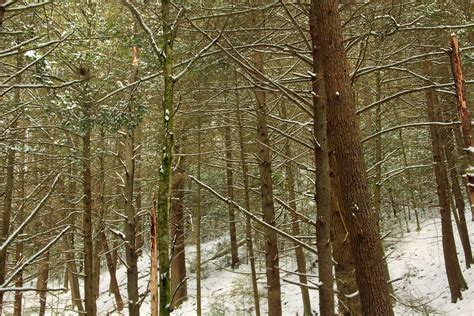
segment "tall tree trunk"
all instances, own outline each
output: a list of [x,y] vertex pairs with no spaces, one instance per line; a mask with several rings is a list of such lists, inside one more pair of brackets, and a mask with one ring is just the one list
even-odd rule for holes
[[174,112],[174,106],[173,99],[174,93],[173,64],[173,44],[174,38],[172,24],[172,20],[170,16],[171,0],[162,0],[162,5],[161,7],[163,24],[163,40],[164,46],[161,60],[163,67],[164,84],[163,99],[163,110],[164,140],[162,158],[159,170],[159,185],[157,199],[157,225],[159,228],[157,232],[158,250],[160,275],[159,280],[159,303],[160,305],[159,314],[163,316],[170,314],[171,293],[170,290],[170,266],[169,249],[170,245],[169,226],[169,219],[171,196],[171,170],[173,158],[174,136],[173,132]]
[[460,177],[457,170],[455,161],[456,161],[454,154],[454,142],[452,134],[452,127],[445,127],[439,132],[443,133],[443,137],[446,141],[444,148],[444,152],[446,157],[446,161],[451,181],[451,188],[454,198],[457,215],[459,219],[458,228],[460,238],[464,253],[466,268],[470,268],[470,266],[473,262],[472,250],[471,248],[465,215],[465,204],[459,181]]
[[[196,288],[197,316],[201,316],[202,312],[201,282],[201,187],[200,184],[197,188],[196,200],[195,229],[196,255]],[[198,120],[198,125],[197,144],[198,148],[197,167],[197,178],[200,182],[201,178],[201,118],[199,115]]]
[[316,17],[316,28],[324,74],[328,106],[328,115],[329,129],[334,131],[333,135],[335,154],[340,180],[341,191],[345,193],[341,197],[343,218],[348,227],[354,259],[357,281],[364,315],[394,315],[384,270],[384,259],[382,255],[382,246],[370,202],[370,196],[360,140],[359,129],[355,112],[354,96],[349,75],[349,67],[343,43],[341,24],[336,0],[320,1],[312,0]]
[[[454,304],[458,299],[462,299],[461,289],[467,288],[458,261],[453,233],[450,204],[448,190],[449,185],[446,168],[444,161],[444,155],[442,147],[443,141],[446,141],[441,133],[441,129],[434,125],[430,125],[430,129],[433,157],[435,163],[434,170],[437,186],[437,191],[438,195],[442,229],[442,237],[443,251],[447,276],[451,294],[451,300]],[[436,91],[433,89],[428,89],[425,93],[427,104],[427,112],[429,121],[439,121],[440,117],[437,111],[439,106]],[[426,61],[424,66],[426,75],[431,76],[432,72],[432,66],[430,61]]]
[[335,310],[334,295],[332,256],[332,247],[330,235],[331,231],[331,195],[330,186],[328,145],[327,136],[327,105],[325,101],[326,96],[323,78],[323,74],[321,64],[321,50],[315,11],[316,7],[313,0],[310,9],[310,18],[309,23],[313,50],[312,54],[313,60],[313,73],[317,74],[312,82],[313,102],[313,109],[314,119],[313,123],[315,140],[314,149],[316,171],[315,178],[316,188],[315,193],[317,209],[316,232],[316,241],[318,253],[318,269],[320,282],[323,283],[319,287],[320,314],[324,316],[334,315]]
[[[139,299],[138,276],[138,265],[137,267],[138,256],[136,246],[136,236],[137,232],[136,221],[136,211],[134,205],[135,168],[135,144],[134,140],[135,128],[128,128],[125,132],[125,138],[123,142],[122,161],[125,170],[124,187],[123,198],[124,196],[124,212],[126,217],[125,224],[125,248],[127,268],[127,281],[128,303],[128,309],[129,315],[135,316],[139,315]],[[132,81],[136,75],[138,64],[138,52],[135,46],[132,49]],[[131,97],[127,107],[128,115],[130,122],[134,120],[133,115],[134,105],[133,95]]]
[[[20,161],[24,164],[20,166],[19,175],[19,197],[22,199],[26,198],[25,187],[25,178],[26,166],[27,162],[25,158],[25,153],[20,153]],[[15,291],[14,316],[22,316],[22,297],[23,299],[22,291]],[[23,240],[19,239],[16,243],[15,260],[16,264],[20,263],[24,257],[24,247]],[[15,287],[19,288],[23,287],[23,273],[21,270],[15,280]],[[18,211],[18,222],[22,223],[25,217],[24,212],[24,205],[21,205]]]
[[[291,217],[291,227],[293,236],[299,236],[300,234],[299,219],[296,213],[297,210],[294,167],[293,163],[288,159],[285,164],[286,181],[286,185],[288,193],[289,202]],[[306,267],[306,262],[303,248],[299,245],[295,245],[295,255],[297,263],[297,270],[299,274],[299,282],[304,286],[300,286],[303,304],[304,315],[308,316],[312,314],[311,303],[308,288],[303,285],[307,284]],[[293,155],[290,144],[287,140],[284,147],[284,154],[290,159]],[[281,116],[284,120],[288,118],[287,111],[285,103],[283,103],[281,109]]]
[[150,287],[151,303],[150,301],[151,309],[151,316],[157,316],[159,308],[158,295],[158,261],[157,238],[157,233],[156,204],[156,199],[154,195],[152,200],[153,206],[151,210],[150,233],[151,262],[150,281]]
[[[14,175],[16,160],[16,152],[15,148],[16,144],[15,137],[15,133],[12,133],[7,152],[5,188],[5,191],[3,195],[3,212],[1,217],[0,244],[2,244],[9,236],[12,206],[12,202],[14,186]],[[0,250],[0,284],[4,283],[7,270],[7,249]],[[13,100],[13,107],[18,106],[21,100],[20,97],[20,90],[16,88]],[[20,70],[23,63],[23,54],[17,54],[16,65]],[[2,313],[4,292],[0,292],[0,316]],[[16,118],[10,128],[15,132],[18,122]],[[17,75],[15,84],[20,84],[22,79],[22,75]],[[0,26],[3,16],[3,12],[0,11]]]
[[[170,235],[172,239],[171,279],[171,291],[173,299],[171,306],[171,310],[173,310],[181,305],[187,298],[186,267],[185,246],[184,217],[184,197],[186,176],[185,163],[185,156],[180,156],[173,171],[172,188],[172,195],[173,193],[170,221]],[[176,146],[176,150],[178,151],[180,147]]]
[[99,236],[101,243],[102,249],[105,254],[106,260],[106,264],[109,272],[110,278],[110,289],[114,296],[116,302],[116,306],[118,311],[123,311],[124,304],[120,292],[119,286],[116,275],[116,264],[113,259],[112,253],[108,245],[108,243],[104,228],[100,231]]
[[[83,119],[85,122],[85,130],[82,137],[82,164],[83,170],[82,174],[83,184],[83,236],[84,266],[84,284],[85,310],[87,315],[94,316],[96,315],[96,303],[94,287],[95,277],[94,278],[93,256],[94,256],[93,247],[92,196],[92,184],[91,161],[92,157],[91,152],[91,134],[92,130],[91,123],[91,104],[90,100],[84,100],[82,105],[83,111]],[[83,97],[86,98],[88,86],[86,83],[83,90]],[[84,69],[84,74],[88,74],[88,71]]]
[[[227,193],[228,197],[232,200],[235,200],[234,195],[234,185],[232,163],[232,148],[231,131],[230,122],[226,119],[224,130],[224,139],[226,162]],[[232,270],[239,266],[238,248],[237,241],[236,222],[234,206],[231,203],[228,205],[229,209],[229,232],[230,236],[231,256],[231,264]]]
[[[245,156],[246,151],[244,141],[242,120],[241,116],[239,95],[236,91],[236,112],[238,127],[239,136],[240,154],[244,187],[244,192],[245,206],[248,211],[251,212],[250,194],[249,175],[248,165]],[[250,265],[251,271],[251,276],[255,310],[256,316],[260,316],[260,306],[258,289],[256,272],[255,261],[255,255],[253,245],[252,231],[251,224],[251,220],[249,216],[246,216],[246,242],[248,254],[248,260]]]
[[455,35],[452,35],[450,43],[450,51],[451,69],[455,85],[457,112],[458,110],[458,115],[461,122],[462,138],[467,157],[468,167],[469,169],[465,171],[467,176],[467,189],[471,206],[471,211],[472,219],[474,222],[474,174],[473,170],[470,170],[474,164],[474,154],[472,149],[471,120],[469,109],[467,105],[466,86],[462,71],[461,58],[458,41]]
[[[275,226],[275,213],[273,197],[273,186],[269,137],[267,123],[267,113],[266,94],[264,90],[256,88],[255,92],[257,107],[257,129],[258,157],[260,173],[260,184],[261,204],[264,221],[270,225]],[[268,301],[268,309],[269,315],[276,316],[281,315],[281,295],[280,282],[279,263],[278,242],[277,233],[273,230],[265,229],[265,248]],[[261,52],[257,51],[254,54],[254,59],[257,71],[263,72],[263,57]]]
[[37,290],[38,290],[40,307],[39,308],[39,315],[44,316],[46,312],[46,305],[47,287],[49,275],[49,257],[50,253],[48,250],[44,255],[43,261],[41,260],[38,267]]

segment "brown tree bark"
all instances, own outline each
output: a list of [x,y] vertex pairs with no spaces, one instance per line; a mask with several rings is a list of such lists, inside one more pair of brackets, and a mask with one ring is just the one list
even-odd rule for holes
[[[12,204],[14,185],[14,179],[16,159],[16,154],[15,145],[16,147],[15,135],[12,135],[12,139],[9,141],[9,145],[7,151],[6,164],[5,191],[3,195],[3,211],[1,219],[0,236],[0,246],[8,238],[10,230],[11,220]],[[8,249],[0,250],[0,284],[4,283],[7,270],[7,263]],[[18,89],[14,93],[13,102],[15,106],[19,104],[21,100],[20,97],[20,90]],[[23,58],[21,54],[18,54],[16,60],[16,66],[20,69],[23,63]],[[4,292],[0,292],[0,316],[2,312]],[[14,120],[10,128],[14,131],[18,124],[18,120]],[[21,74],[16,79],[16,84],[21,83]],[[3,13],[0,9],[0,26],[3,17]]]
[[[441,219],[443,252],[447,276],[451,294],[451,300],[454,304],[458,299],[462,299],[462,295],[461,291],[467,287],[464,280],[457,256],[451,219],[451,212],[448,189],[449,183],[444,159],[443,144],[446,140],[439,127],[434,125],[430,125],[430,130],[433,158],[435,163],[434,170],[437,186],[437,190]],[[441,119],[437,109],[439,108],[438,97],[434,89],[425,90],[428,120],[433,121],[438,121]],[[431,76],[432,72],[432,66],[430,61],[426,61],[424,66],[426,75]]]
[[[231,131],[230,122],[226,119],[224,130],[224,139],[226,162],[227,195],[231,200],[235,200],[234,195],[234,184],[232,164],[232,148]],[[232,269],[238,268],[239,261],[237,241],[236,220],[234,206],[230,203],[228,212],[229,214],[229,229],[231,252],[231,265]]]
[[459,219],[458,230],[462,246],[464,253],[466,268],[470,268],[470,266],[473,262],[472,250],[471,248],[465,215],[465,203],[461,188],[459,181],[460,177],[456,167],[456,158],[454,155],[454,142],[452,134],[452,127],[441,128],[440,133],[443,133],[442,137],[446,142],[444,147],[444,151],[451,181],[451,188],[455,203],[455,207],[457,211],[457,215]]
[[157,316],[159,307],[158,298],[158,261],[157,238],[157,234],[156,230],[157,228],[156,211],[157,205],[155,195],[152,199],[153,205],[150,216],[151,217],[150,226],[150,238],[151,258],[150,281],[150,287],[151,303],[150,301],[151,309],[151,316]]
[[[136,247],[137,225],[137,214],[134,205],[135,173],[135,128],[129,127],[125,132],[123,143],[122,157],[119,157],[122,161],[125,171],[123,196],[124,200],[124,213],[126,217],[125,224],[125,249],[127,268],[128,311],[130,316],[135,316],[139,315],[139,306],[138,269],[137,263],[138,259],[138,255]],[[137,78],[138,66],[138,51],[136,47],[132,47],[132,81]],[[135,118],[133,114],[134,108],[134,98],[131,94],[127,107],[128,120],[132,123]]]
[[377,230],[372,208],[370,204],[370,196],[360,140],[359,129],[355,113],[354,97],[349,74],[349,67],[343,43],[341,23],[337,6],[338,2],[334,0],[320,1],[312,0],[315,8],[317,37],[319,41],[328,103],[328,116],[329,130],[334,131],[332,135],[334,142],[335,155],[340,178],[341,191],[345,193],[341,197],[343,218],[348,227],[350,237],[362,307],[363,315],[393,315],[393,310],[384,271],[384,259],[382,255],[382,244]]
[[[241,115],[239,94],[236,91],[236,112],[239,136],[240,154],[244,187],[244,193],[245,207],[251,213],[250,192],[249,171],[247,161],[245,157],[246,151],[244,140],[242,119]],[[260,316],[260,305],[255,263],[255,256],[253,244],[251,221],[250,217],[246,215],[246,227],[245,231],[246,237],[246,242],[248,254],[248,259],[251,270],[251,276],[255,310],[256,316]]]
[[37,289],[39,296],[39,304],[40,302],[39,312],[38,312],[40,316],[44,316],[46,311],[46,305],[47,287],[49,275],[49,256],[50,252],[48,250],[44,255],[44,259],[40,261],[38,268]]
[[[270,225],[275,226],[275,213],[273,197],[273,186],[271,162],[270,145],[267,123],[267,112],[266,95],[265,91],[257,88],[255,92],[257,107],[257,133],[258,155],[260,174],[260,184],[261,204],[264,221]],[[265,254],[267,282],[268,302],[268,309],[269,315],[276,316],[281,315],[281,295],[279,265],[278,240],[277,233],[273,230],[265,229]],[[263,57],[261,52],[256,51],[254,55],[254,59],[257,71],[263,72]]]
[[[288,196],[290,209],[292,236],[299,236],[300,232],[299,219],[296,213],[297,209],[296,198],[294,167],[293,163],[288,159],[285,164],[286,184],[286,188],[288,192]],[[307,282],[306,269],[306,262],[303,248],[299,245],[295,245],[295,254],[297,265],[297,270],[299,274],[299,282],[304,285],[300,286],[303,304],[303,315],[308,316],[312,314],[311,304],[308,287],[303,286],[309,282]],[[287,140],[284,147],[284,155],[290,158],[293,156],[290,144]],[[283,103],[281,109],[281,116],[284,120],[288,118],[287,111],[285,103]]]
[[121,296],[119,287],[116,275],[116,264],[113,259],[112,253],[109,247],[106,235],[103,228],[99,234],[99,236],[103,252],[105,253],[106,260],[106,264],[109,272],[110,278],[110,289],[114,296],[116,302],[116,306],[118,311],[123,311],[124,304]]
[[318,253],[318,265],[319,279],[322,284],[319,289],[320,314],[324,316],[334,315],[335,310],[334,295],[332,256],[332,247],[330,235],[331,231],[331,197],[329,171],[329,161],[327,131],[327,105],[325,101],[326,96],[325,91],[325,86],[321,64],[322,60],[319,33],[317,29],[316,12],[315,2],[311,1],[309,24],[313,50],[312,54],[313,60],[313,73],[316,74],[312,81],[313,103],[313,114],[314,116],[313,125],[315,141],[314,148],[315,164],[316,168],[315,179],[315,197],[317,208],[316,231],[316,241]]
[[[85,308],[87,315],[96,316],[96,304],[94,286],[95,282],[93,262],[93,226],[92,217],[93,213],[92,196],[92,182],[91,161],[92,157],[91,150],[91,135],[92,131],[91,122],[92,112],[90,100],[84,100],[82,105],[83,115],[83,119],[85,122],[85,129],[82,138],[82,160],[83,200],[83,240],[84,262],[84,286]],[[87,69],[81,69],[84,75],[84,79],[88,80],[89,72]],[[88,85],[86,84],[83,88],[82,95],[87,96]]]
[[461,58],[458,41],[455,35],[451,35],[450,47],[451,49],[449,53],[451,64],[451,69],[455,85],[456,99],[456,104],[459,118],[461,122],[462,139],[466,153],[468,165],[468,170],[466,170],[467,182],[467,189],[471,206],[471,212],[473,222],[474,220],[474,173],[471,169],[474,164],[474,154],[472,150],[472,143],[471,120],[469,108],[467,104],[466,87],[462,69]]
[[[180,306],[187,297],[186,267],[185,246],[184,215],[184,195],[186,178],[185,161],[185,157],[181,156],[178,160],[176,165],[173,170],[172,185],[172,195],[173,193],[170,220],[170,235],[172,239],[171,277],[170,282],[172,296],[171,311]],[[179,147],[175,146],[175,152],[179,152]]]

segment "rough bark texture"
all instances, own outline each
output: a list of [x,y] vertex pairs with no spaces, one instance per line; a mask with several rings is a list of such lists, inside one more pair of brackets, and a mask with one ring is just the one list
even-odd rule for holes
[[[434,170],[437,186],[437,191],[439,202],[439,206],[441,218],[443,252],[447,276],[451,294],[451,300],[454,304],[458,299],[462,299],[462,295],[461,290],[466,287],[462,274],[457,256],[451,218],[451,210],[448,190],[449,184],[444,158],[443,145],[443,136],[440,132],[441,130],[438,126],[430,125],[430,130],[433,158],[435,163]],[[428,89],[425,93],[427,104],[427,112],[429,121],[439,121],[440,117],[437,111],[439,107],[437,95],[435,89]],[[432,73],[432,69],[431,62],[427,61],[425,64],[425,72],[429,77]]]
[[[3,196],[3,211],[1,219],[0,236],[0,246],[8,238],[10,230],[13,192],[14,188],[14,180],[16,153],[15,147],[16,143],[14,135],[13,136],[10,142],[7,151],[6,166],[5,189]],[[7,253],[8,249],[4,249],[3,251],[0,251],[0,285],[4,283],[7,270]],[[15,92],[13,100],[13,106],[17,106],[20,102],[20,91],[18,88]],[[21,69],[23,62],[23,58],[21,54],[18,54],[16,60],[16,66]],[[0,292],[0,315],[2,314],[3,298],[5,292]],[[12,123],[11,128],[14,132],[18,124],[18,120],[14,120],[13,125]],[[22,77],[20,74],[15,80],[16,84],[21,83]],[[3,12],[0,8],[0,27],[3,17]],[[0,2],[1,5],[5,2]]]
[[[240,102],[238,92],[236,92],[236,112],[238,127],[239,134],[240,156],[243,177],[244,189],[244,193],[245,207],[251,213],[250,192],[249,182],[248,165],[245,156],[246,150],[244,140],[242,121],[240,109],[239,104]],[[260,316],[260,306],[256,272],[255,263],[255,257],[253,245],[252,230],[251,224],[251,220],[248,215],[246,218],[246,242],[248,254],[248,260],[250,265],[251,271],[251,276],[255,310],[256,316]]]
[[467,188],[471,205],[471,210],[472,220],[474,220],[474,173],[472,169],[474,165],[474,155],[471,150],[467,150],[467,149],[472,147],[471,119],[469,109],[467,105],[466,87],[462,69],[461,58],[458,40],[454,34],[451,38],[450,44],[451,52],[450,50],[451,69],[455,85],[457,112],[458,110],[458,116],[461,122],[462,138],[465,150],[467,151],[468,170],[466,170],[467,180]]
[[[198,186],[197,190],[196,199],[196,210],[195,219],[196,223],[195,227],[196,249],[196,288],[197,316],[201,316],[202,312],[201,281],[201,186]],[[198,150],[197,173],[197,179],[200,180],[201,178],[201,119],[202,118],[198,117],[198,129],[197,142]]]
[[460,238],[464,253],[466,268],[470,268],[470,266],[473,262],[472,251],[470,244],[469,235],[465,215],[465,204],[464,199],[459,181],[460,177],[456,167],[456,158],[454,152],[454,141],[452,135],[452,127],[445,127],[440,130],[445,141],[444,151],[451,181],[451,188],[455,203],[455,207],[457,211],[457,215],[459,219],[458,228]]
[[[293,163],[288,159],[285,164],[286,182],[286,188],[288,192],[291,220],[291,228],[293,236],[299,236],[300,232],[299,219],[296,213],[297,209],[296,199],[295,176],[295,169]],[[306,262],[303,248],[299,245],[295,245],[295,254],[297,265],[297,270],[299,274],[299,282],[302,284],[307,284],[306,267]],[[303,304],[303,315],[308,316],[312,314],[311,304],[308,287],[300,286]],[[284,153],[287,157],[291,158],[293,155],[291,148],[290,143],[286,141],[284,148]],[[288,119],[286,105],[283,103],[281,110],[281,117],[284,119]]]
[[321,53],[328,104],[328,119],[330,127],[333,131],[335,155],[340,178],[341,191],[345,193],[341,197],[343,218],[348,227],[350,237],[362,307],[363,315],[393,315],[393,311],[386,280],[384,273],[384,261],[380,237],[377,231],[372,208],[370,204],[370,196],[360,140],[359,131],[355,113],[354,97],[349,74],[349,67],[342,40],[341,24],[337,4],[335,0],[321,1],[313,0],[316,16],[316,27]]
[[41,260],[38,267],[38,271],[37,288],[39,296],[39,312],[38,312],[40,316],[44,316],[46,311],[46,306],[47,286],[49,275],[49,250],[44,255],[43,261]]
[[91,162],[91,128],[90,124],[91,110],[91,105],[89,101],[85,101],[83,105],[83,112],[86,128],[86,129],[82,138],[82,152],[83,174],[83,227],[84,273],[85,310],[87,315],[94,316],[96,315],[96,305],[94,285],[93,248],[93,242],[92,203],[92,185]]
[[151,260],[150,278],[151,312],[151,316],[157,316],[159,308],[158,297],[158,262],[157,239],[157,230],[156,207],[156,199],[153,195],[153,207],[150,215],[151,219],[150,224],[150,238]]
[[110,289],[114,296],[116,302],[117,310],[122,312],[124,305],[121,295],[116,275],[116,267],[115,263],[113,259],[112,253],[109,247],[105,232],[102,230],[99,235],[101,242],[102,249],[105,254],[106,260],[106,264],[109,272],[110,278]]
[[[224,129],[226,164],[227,191],[227,195],[231,200],[235,200],[234,195],[234,185],[232,163],[232,147],[231,132],[230,123],[226,121],[226,125]],[[231,252],[231,262],[232,270],[239,266],[239,263],[237,240],[236,222],[234,206],[231,204],[229,204],[229,229]]]
[[[257,104],[257,129],[258,155],[260,174],[260,184],[261,204],[264,221],[270,225],[275,226],[275,213],[273,197],[273,186],[269,137],[267,123],[267,112],[266,95],[264,90],[256,89],[255,93]],[[274,230],[266,229],[265,242],[265,254],[268,298],[268,310],[270,315],[275,316],[281,315],[281,296],[279,266],[278,240],[277,234]],[[263,57],[261,53],[257,51],[254,56],[256,67],[261,73],[263,70]]]
[[174,106],[173,97],[174,93],[173,64],[173,39],[172,20],[170,16],[171,1],[167,0],[162,0],[161,10],[162,10],[164,45],[161,59],[163,70],[164,81],[163,102],[163,121],[164,133],[162,158],[159,170],[159,185],[157,197],[157,228],[158,257],[160,273],[159,280],[159,315],[170,315],[171,292],[170,289],[170,266],[169,249],[170,245],[169,226],[169,218],[171,198],[171,185],[174,138],[173,130],[174,114]]
[[316,241],[318,253],[318,267],[319,279],[322,284],[319,289],[320,314],[324,316],[334,315],[335,309],[334,296],[332,256],[332,248],[330,235],[331,229],[331,197],[329,171],[329,162],[327,132],[327,105],[325,101],[325,86],[321,64],[322,60],[321,51],[317,29],[315,1],[312,1],[311,5],[309,22],[313,49],[312,55],[313,59],[313,73],[317,74],[312,82],[313,102],[315,149],[314,150],[316,171],[315,176],[315,198],[317,207],[316,228]]
[[[128,313],[133,316],[139,315],[139,300],[138,277],[138,268],[137,264],[138,258],[136,237],[137,233],[136,214],[136,210],[134,206],[135,170],[135,128],[129,128],[125,133],[121,160],[125,170],[123,199],[124,197],[124,213],[126,217],[125,224],[125,249],[127,269]],[[132,80],[136,79],[138,68],[138,52],[135,46],[132,50]],[[133,113],[134,109],[133,100],[133,96],[131,96],[127,108],[128,119],[133,123]]]
[[185,157],[181,155],[173,171],[172,190],[173,195],[170,219],[170,235],[172,239],[171,279],[171,291],[173,299],[171,306],[172,310],[180,306],[183,301],[187,299],[186,268],[185,245],[184,218],[184,195],[186,175],[185,164]]

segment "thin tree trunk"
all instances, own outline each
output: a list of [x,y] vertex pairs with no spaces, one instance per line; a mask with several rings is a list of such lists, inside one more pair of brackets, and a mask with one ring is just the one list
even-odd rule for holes
[[[173,241],[172,246],[171,273],[171,291],[173,299],[171,306],[171,310],[173,310],[181,305],[187,298],[186,267],[185,246],[184,217],[184,196],[186,175],[185,164],[185,157],[181,156],[178,160],[173,172],[172,187],[172,195],[173,193],[170,221],[170,235]],[[178,151],[178,146],[175,147]]]
[[[13,134],[7,150],[5,189],[3,196],[3,212],[1,217],[0,244],[2,244],[9,237],[12,206],[12,202],[14,186],[14,175],[16,154],[15,145],[16,147],[15,135]],[[4,283],[7,270],[7,263],[8,249],[0,250],[0,284]],[[16,88],[13,100],[13,107],[18,106],[21,100],[20,97],[20,90]],[[21,69],[23,62],[23,54],[18,54],[16,60],[16,66]],[[0,316],[2,313],[4,292],[0,292]],[[18,125],[18,120],[14,120],[10,128],[14,131]],[[16,79],[16,84],[20,84],[23,76],[18,75]],[[3,12],[1,12],[0,21],[0,26],[3,16]]]
[[99,235],[101,242],[102,249],[105,254],[106,260],[106,264],[109,272],[110,278],[110,289],[114,296],[116,302],[117,310],[122,312],[124,305],[121,295],[116,275],[116,268],[114,260],[108,244],[107,238],[104,229],[102,229]]
[[329,130],[333,131],[333,138],[341,189],[344,193],[341,197],[343,218],[348,228],[356,271],[356,276],[364,315],[394,315],[384,270],[384,259],[382,255],[382,246],[370,202],[370,197],[362,150],[360,142],[359,129],[356,116],[353,92],[349,75],[349,67],[342,39],[342,31],[338,8],[336,0],[320,1],[312,0],[315,9],[317,37],[319,41],[328,103],[328,116]]
[[47,287],[49,275],[49,251],[47,251],[44,255],[43,259],[40,263],[38,269],[38,277],[37,288],[39,295],[39,300],[40,304],[39,313],[40,316],[44,316],[46,312],[46,307]]
[[[26,197],[25,190],[25,167],[26,163],[25,156],[25,152],[20,155],[20,160],[24,165],[20,167],[19,176],[19,186],[20,190],[19,195],[22,200]],[[14,316],[22,316],[22,291],[15,292],[14,312]],[[20,263],[24,257],[24,245],[21,239],[16,242],[15,260],[16,264]],[[15,286],[19,288],[23,287],[23,273],[21,270],[15,280]],[[18,211],[18,222],[23,222],[24,218],[24,208],[22,204]]]
[[[257,129],[258,155],[260,174],[260,184],[261,204],[264,221],[270,225],[275,226],[275,213],[273,197],[273,186],[269,137],[267,123],[267,113],[266,94],[264,90],[256,88],[255,92],[257,107]],[[278,239],[275,230],[265,229],[265,248],[268,301],[268,309],[269,315],[276,316],[281,315],[281,296],[279,266]],[[257,51],[254,54],[254,59],[257,71],[263,72],[263,57],[261,52]]]
[[471,169],[474,164],[474,154],[472,150],[471,119],[469,109],[467,105],[467,101],[465,81],[463,75],[458,41],[455,35],[452,35],[450,45],[451,50],[449,55],[450,55],[452,75],[454,79],[456,96],[456,101],[458,116],[461,121],[462,139],[466,153],[468,165],[468,170],[465,171],[467,176],[467,189],[471,206],[471,212],[473,222],[474,220],[474,173]]
[[[78,275],[75,256],[74,241],[74,235],[71,233],[67,233],[63,240],[65,248],[65,253],[67,264],[68,277],[70,285],[71,291],[71,299],[73,306],[76,306],[79,313],[83,313],[85,312],[81,297],[79,280]],[[67,195],[64,204],[67,205],[70,210],[74,209],[75,205],[72,201],[76,192],[76,184],[73,178],[69,179]],[[73,224],[75,217],[71,216],[70,220],[70,224]],[[70,173],[73,177],[75,174],[73,169],[71,166]]]
[[[465,204],[459,181],[460,176],[457,171],[454,154],[454,146],[451,128],[442,128],[440,132],[443,133],[443,137],[446,141],[444,148],[445,157],[451,180],[451,188],[454,199],[457,212],[457,217],[459,218],[458,229],[459,234],[464,253],[466,268],[470,268],[470,266],[473,262],[472,250],[470,244],[469,235],[465,215]],[[455,212],[454,208],[452,212]]]
[[[92,184],[91,161],[91,135],[92,129],[90,119],[91,121],[91,104],[90,100],[83,101],[83,118],[86,122],[86,125],[84,133],[82,137],[82,165],[83,169],[82,173],[83,185],[83,240],[84,262],[84,284],[85,310],[88,316],[96,316],[96,301],[94,293],[95,284],[95,280],[93,262],[93,255],[94,257],[93,246],[92,199]],[[83,95],[87,94],[88,85],[86,84],[83,89]],[[88,71],[83,69],[86,79]]]
[[[138,265],[137,267],[138,256],[136,246],[136,236],[137,232],[136,221],[136,212],[134,204],[135,166],[135,155],[134,128],[130,128],[125,131],[125,138],[123,142],[123,156],[121,159],[125,170],[123,198],[124,196],[124,212],[126,217],[125,224],[125,248],[127,268],[128,311],[130,316],[135,316],[139,315],[139,299],[138,276]],[[132,49],[132,80],[136,77],[138,62],[138,52],[135,46]],[[128,115],[128,120],[133,121],[133,98],[132,95],[127,107]]]
[[[196,252],[196,296],[197,308],[196,310],[197,316],[202,316],[202,306],[201,283],[201,186],[199,185],[197,189],[196,202],[195,230]],[[200,180],[201,178],[201,118],[199,115],[198,120],[197,145],[198,146],[197,169],[197,179]]]
[[[245,156],[246,151],[244,141],[242,121],[240,109],[240,102],[238,92],[236,92],[236,112],[238,127],[239,136],[240,154],[240,158],[241,162],[244,186],[244,192],[245,206],[248,211],[251,212],[250,194],[248,166]],[[248,254],[248,258],[251,270],[251,276],[255,310],[256,316],[260,316],[260,306],[258,289],[256,272],[255,261],[255,255],[253,245],[252,231],[251,224],[251,220],[249,216],[246,216],[246,241]]]
[[[434,171],[437,184],[437,189],[441,219],[442,231],[442,237],[443,251],[447,276],[451,294],[451,300],[454,304],[458,299],[462,299],[461,290],[465,288],[466,286],[458,261],[453,233],[451,218],[451,213],[448,190],[449,185],[442,146],[442,136],[438,127],[434,125],[430,125],[430,130],[434,164]],[[427,104],[427,112],[429,121],[438,121],[440,118],[436,110],[439,106],[438,102],[438,98],[435,90],[429,88],[425,93]],[[430,61],[425,61],[425,73],[430,77],[432,73],[432,66]]]
[[173,44],[174,38],[172,26],[173,21],[170,16],[171,4],[171,0],[162,0],[161,8],[163,24],[163,41],[164,45],[162,59],[164,81],[163,102],[163,122],[164,128],[163,149],[162,158],[159,170],[159,185],[157,199],[157,227],[158,255],[160,273],[159,282],[159,315],[164,316],[170,314],[171,293],[170,290],[170,266],[169,249],[170,245],[169,226],[169,219],[171,195],[171,170],[173,158],[174,136],[173,132],[174,118],[174,106],[173,99],[174,93],[173,64]]
[[[226,121],[224,129],[224,138],[226,162],[227,193],[228,197],[232,200],[235,200],[234,195],[234,185],[232,163],[232,148],[231,131],[230,122]],[[229,232],[230,236],[231,256],[231,265],[232,269],[238,268],[239,263],[236,228],[236,222],[234,206],[231,204],[229,204]]]
[[330,186],[328,145],[327,136],[327,106],[325,100],[326,95],[324,80],[322,83],[323,74],[321,64],[321,49],[319,42],[315,10],[317,9],[313,1],[310,10],[310,18],[309,23],[313,50],[312,54],[313,60],[313,73],[317,74],[312,82],[313,102],[315,148],[314,150],[316,171],[315,178],[315,193],[317,209],[316,232],[316,241],[318,253],[318,265],[319,279],[322,284],[319,287],[320,314],[323,316],[332,316],[335,312],[332,257],[332,247],[330,235],[331,231],[331,195]]
[[156,199],[154,195],[152,200],[153,204],[153,208],[151,210],[151,225],[150,229],[151,257],[150,285],[151,301],[151,316],[157,316],[159,308],[158,295],[158,261],[157,238],[157,229],[156,208],[157,210]]
[[[297,209],[296,198],[295,181],[294,168],[293,163],[288,159],[285,164],[286,181],[286,185],[288,193],[289,202],[291,218],[291,227],[293,236],[299,236],[300,234],[299,220],[296,213]],[[304,315],[308,316],[312,314],[311,303],[308,288],[303,285],[307,284],[306,267],[306,262],[304,252],[302,247],[298,245],[295,245],[295,255],[297,263],[297,270],[299,274],[299,282],[304,286],[300,286],[303,304]],[[293,156],[290,144],[287,140],[284,147],[284,155],[290,158]],[[281,115],[282,119],[287,119],[288,117],[285,103],[283,103],[281,109]]]

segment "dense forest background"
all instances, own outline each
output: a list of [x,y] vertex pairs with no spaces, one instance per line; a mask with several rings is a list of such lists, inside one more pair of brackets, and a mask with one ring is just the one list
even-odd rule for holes
[[[393,306],[403,306],[416,313],[429,313],[428,303],[408,295],[403,280],[411,275],[393,278],[387,264],[394,260],[393,250],[406,234],[439,227],[438,247],[446,304],[458,302],[471,279],[469,267],[473,262],[470,241],[474,209],[471,204],[474,182],[469,111],[474,73],[474,29],[472,0],[418,0],[338,1],[282,0],[42,1],[0,0],[0,292],[0,313],[20,315],[80,312],[90,315],[114,313],[168,315],[188,299],[193,301],[193,312],[200,315],[210,297],[200,291],[210,274],[225,271],[242,275],[246,283],[233,291],[247,294],[239,313],[280,315],[290,313],[282,302],[282,286],[289,283],[298,291],[298,314],[393,315]],[[113,296],[113,306],[100,306],[104,285]],[[56,307],[50,301],[60,295],[68,299]],[[420,267],[431,265],[427,259],[419,261]],[[117,277],[121,268],[125,278]]]

